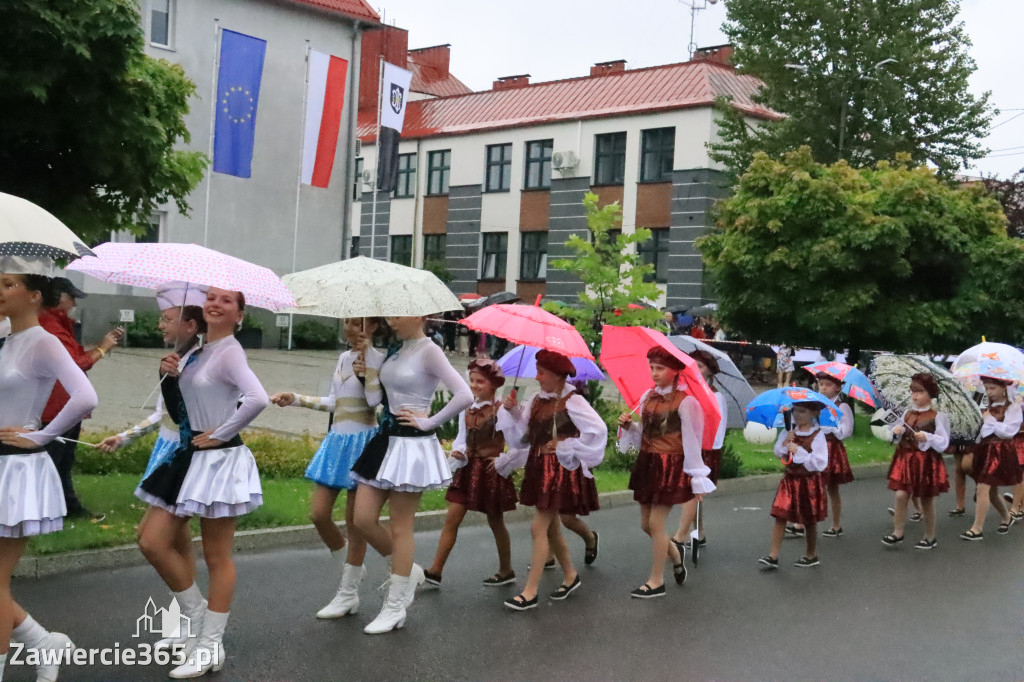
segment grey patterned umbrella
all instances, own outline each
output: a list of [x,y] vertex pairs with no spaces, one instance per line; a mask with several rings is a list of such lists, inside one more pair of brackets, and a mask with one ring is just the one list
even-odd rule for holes
[[712,346],[686,335],[668,337],[670,342],[685,353],[689,354],[696,350],[705,350],[715,357],[718,362],[720,371],[714,378],[716,385],[727,398],[728,412],[728,428],[744,428],[746,422],[745,409],[747,405],[755,396],[754,392],[740,370],[736,366],[728,354]]
[[0,256],[23,256],[70,260],[85,255],[93,255],[91,250],[66,226],[50,213],[29,201],[13,195],[0,193]]
[[974,443],[982,424],[982,416],[979,408],[970,395],[953,374],[921,355],[904,355],[882,354],[872,360],[869,373],[885,408],[901,416],[911,406],[910,380],[913,375],[922,372],[930,373],[937,380],[940,396],[934,401],[935,409],[946,413],[950,419],[951,441],[958,443]]

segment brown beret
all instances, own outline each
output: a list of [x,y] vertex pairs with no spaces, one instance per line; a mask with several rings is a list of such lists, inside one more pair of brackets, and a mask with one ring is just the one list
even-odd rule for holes
[[843,381],[831,375],[821,371],[815,373],[815,377],[819,382],[823,380],[828,380],[841,387],[843,385]]
[[542,349],[536,353],[536,366],[556,374],[572,377],[576,377],[576,369],[569,358],[559,353],[545,349]]
[[709,352],[705,350],[696,350],[688,354],[692,358],[700,362],[706,366],[714,374],[718,374],[721,370],[717,358]]
[[933,375],[927,372],[923,372],[912,375],[910,383],[912,387],[915,383],[928,393],[932,399],[939,397],[939,387],[937,382]]
[[653,346],[646,354],[649,362],[655,363],[676,371],[682,371],[685,367],[683,362],[667,350],[659,346]]
[[469,363],[468,369],[470,373],[475,372],[480,374],[496,388],[504,385],[505,379],[502,369],[494,360],[485,358],[484,359],[476,358]]

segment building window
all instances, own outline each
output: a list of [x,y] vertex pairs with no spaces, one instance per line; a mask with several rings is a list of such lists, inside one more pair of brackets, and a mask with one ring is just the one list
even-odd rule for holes
[[407,198],[414,197],[416,192],[416,156],[413,152],[408,154],[400,154],[398,158],[397,182],[394,194],[394,198]]
[[521,234],[521,259],[520,280],[545,280],[547,267],[547,252],[548,232],[526,232]]
[[670,181],[673,168],[675,127],[652,129],[642,131],[641,170],[640,174],[641,182],[653,182]]
[[599,135],[595,136],[595,162],[594,185],[616,185],[624,183],[626,148],[626,132],[619,132]]
[[360,201],[362,196],[362,176],[364,168],[364,158],[357,158],[355,162],[355,169],[353,187],[353,201]]
[[175,0],[150,0],[151,13],[150,22],[150,40],[151,44],[163,47],[172,47],[174,16],[174,8]]
[[424,236],[424,263],[437,263],[444,264],[446,261],[446,234],[432,234]]
[[486,148],[486,163],[485,192],[496,192],[509,191],[511,186],[511,166],[512,144],[489,145]]
[[481,279],[504,279],[506,275],[507,247],[507,233],[483,233],[483,245],[481,275]]
[[524,183],[524,188],[528,189],[551,188],[551,161],[553,146],[553,139],[526,142],[526,167]]
[[164,225],[167,213],[163,212],[153,212],[150,217],[145,233],[135,235],[134,239],[135,243],[157,243],[161,241],[161,236],[164,232]]
[[391,236],[391,262],[402,265],[411,266],[412,262],[412,236]]
[[651,229],[651,239],[638,244],[638,254],[643,264],[654,265],[654,274],[645,276],[644,280],[648,282],[667,283],[668,240],[669,234],[669,229]]
[[441,195],[448,194],[449,190],[449,186],[451,162],[451,150],[442,150],[429,152],[428,157],[428,185],[427,194],[432,195]]
[[350,258],[354,258],[360,255],[360,236],[352,236],[351,241],[349,256]]

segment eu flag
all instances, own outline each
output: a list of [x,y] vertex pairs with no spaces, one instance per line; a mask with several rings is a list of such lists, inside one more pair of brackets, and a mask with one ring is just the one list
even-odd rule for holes
[[266,46],[266,41],[229,30],[222,30],[217,90],[213,166],[213,171],[246,178],[250,177],[258,99]]

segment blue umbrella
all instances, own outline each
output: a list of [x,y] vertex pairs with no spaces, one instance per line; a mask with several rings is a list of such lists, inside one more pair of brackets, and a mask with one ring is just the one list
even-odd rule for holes
[[812,364],[803,368],[813,374],[821,371],[843,382],[841,390],[851,397],[864,403],[873,408],[879,407],[880,401],[873,385],[868,377],[861,371],[855,367],[842,363],[833,361]]
[[753,421],[770,428],[786,427],[784,413],[789,411],[795,403],[814,401],[819,403],[823,406],[818,419],[820,425],[833,427],[838,426],[839,414],[833,402],[825,396],[817,392],[806,389],[794,387],[787,387],[767,391],[758,396],[746,406],[746,415],[748,422]]
[[[507,352],[497,363],[506,377],[525,378],[536,378],[536,354],[541,349],[537,347],[520,345]],[[584,358],[571,358],[572,363],[576,369],[576,380],[604,380],[606,377],[594,361]]]

